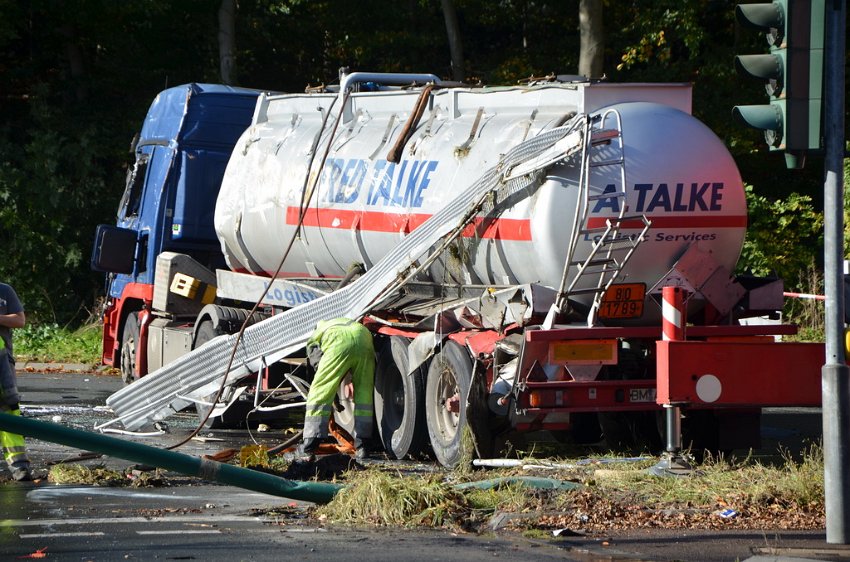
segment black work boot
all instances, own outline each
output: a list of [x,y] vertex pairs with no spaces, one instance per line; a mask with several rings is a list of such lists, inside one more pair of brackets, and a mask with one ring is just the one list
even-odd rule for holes
[[310,438],[312,439],[307,439],[301,442],[296,449],[296,453],[300,455],[305,455],[309,456],[314,455],[319,445],[319,440],[314,438]]
[[33,480],[31,471],[28,465],[18,466],[11,467],[11,473],[12,477],[15,481],[22,482],[27,482]]
[[380,450],[375,442],[369,438],[354,438],[355,454],[355,460],[363,460],[373,458],[375,452]]

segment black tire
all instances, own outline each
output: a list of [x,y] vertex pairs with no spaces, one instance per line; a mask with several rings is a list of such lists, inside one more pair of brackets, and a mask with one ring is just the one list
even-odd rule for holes
[[427,447],[428,433],[425,412],[425,373],[421,367],[407,377],[409,363],[407,350],[409,343],[407,339],[399,336],[391,336],[379,350],[375,381],[375,411],[378,431],[385,450],[397,459],[418,455]]
[[[245,427],[247,415],[254,408],[251,402],[237,400],[233,405],[220,415],[207,418],[208,413],[212,407],[197,403],[195,407],[199,422],[206,419],[203,427],[211,429],[232,429]],[[198,326],[193,344],[193,349],[197,348],[225,332],[214,326],[212,319],[206,319]],[[207,402],[211,402],[216,396],[216,392],[203,398]]]
[[[482,382],[478,381],[474,388],[470,391],[472,383],[472,361],[465,349],[453,341],[449,341],[444,344],[442,349],[432,360],[428,371],[425,400],[427,425],[432,448],[437,459],[443,466],[454,468],[463,460],[475,454],[486,455],[492,450],[493,442],[485,427],[486,415],[486,398],[482,403],[481,394]],[[446,404],[451,400],[458,400],[458,413],[452,413]],[[473,443],[464,443],[463,436],[466,427],[470,427]],[[467,399],[469,400],[471,411],[467,409]],[[470,418],[477,423],[470,424]],[[469,446],[474,450],[466,450]]]
[[123,382],[129,385],[139,378],[136,372],[136,365],[138,354],[137,348],[139,341],[139,331],[138,312],[132,312],[127,316],[122,333],[120,355],[120,370]]

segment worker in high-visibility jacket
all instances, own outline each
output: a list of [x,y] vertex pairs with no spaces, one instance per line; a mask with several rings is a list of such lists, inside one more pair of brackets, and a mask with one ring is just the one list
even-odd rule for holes
[[302,442],[298,449],[298,453],[309,454],[314,452],[322,440],[328,436],[328,425],[337,391],[343,378],[350,372],[353,386],[354,414],[354,430],[353,435],[357,459],[368,457],[368,443],[373,433],[373,400],[375,367],[376,363],[372,333],[357,321],[345,318],[339,318],[334,320],[320,321],[307,343],[308,355],[317,348],[321,350],[321,357],[307,396]]
[[[22,328],[26,321],[23,308],[13,288],[5,283],[0,283],[0,412],[20,416],[19,396],[16,382],[11,329],[16,328]],[[20,481],[27,481],[32,479],[29,459],[26,454],[25,443],[23,436],[0,430],[0,447],[13,479]]]

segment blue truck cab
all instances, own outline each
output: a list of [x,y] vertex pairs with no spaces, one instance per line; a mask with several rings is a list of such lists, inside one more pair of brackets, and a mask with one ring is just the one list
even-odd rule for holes
[[166,251],[189,256],[206,268],[214,270],[225,265],[214,229],[214,213],[217,196],[230,154],[240,136],[251,123],[259,91],[218,85],[192,83],[167,89],[160,93],[152,103],[133,147],[135,161],[128,171],[125,190],[118,209],[116,224],[97,226],[91,264],[93,270],[107,272],[107,299],[103,317],[103,364],[120,367],[125,381],[129,383],[147,372],[146,342],[153,296],[157,256]]

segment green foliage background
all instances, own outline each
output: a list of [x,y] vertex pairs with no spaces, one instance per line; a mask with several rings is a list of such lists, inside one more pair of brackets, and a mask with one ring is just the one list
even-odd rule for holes
[[[103,276],[89,271],[88,263],[95,224],[112,221],[123,186],[129,143],[156,93],[184,82],[219,82],[218,27],[219,0],[139,0],[131,3],[108,0],[0,0],[0,205],[0,279],[15,285],[33,321],[77,325],[89,317],[103,291]],[[795,268],[819,259],[818,212],[821,204],[822,164],[812,158],[804,171],[786,171],[781,155],[765,152],[760,134],[734,125],[729,114],[734,104],[764,102],[761,85],[743,81],[733,72],[733,54],[764,52],[764,39],[757,33],[739,28],[734,21],[735,2],[712,0],[639,0],[621,2],[611,0],[604,3],[605,49],[604,73],[608,80],[693,82],[693,111],[729,145],[751,190],[751,236],[744,251],[743,267],[795,276]],[[336,83],[340,66],[354,70],[428,72],[450,77],[450,58],[440,1],[330,0],[240,0],[236,17],[237,85],[280,91],[301,91],[308,85]],[[470,83],[511,84],[533,75],[576,74],[579,54],[578,1],[502,0],[455,0]]]
[[94,366],[99,364],[101,359],[101,333],[100,324],[90,323],[73,330],[59,326],[54,323],[45,322],[37,324],[31,323],[21,329],[15,331],[14,351],[17,362],[25,361],[46,362],[59,361],[69,363],[78,363]]
[[813,257],[811,249],[819,247],[823,241],[823,214],[815,210],[810,196],[793,193],[783,199],[770,199],[762,195],[755,194],[752,186],[745,186],[750,216],[748,234],[742,251],[741,264],[754,274],[760,276],[768,276],[775,275],[796,284],[803,281],[800,277],[812,263]]

